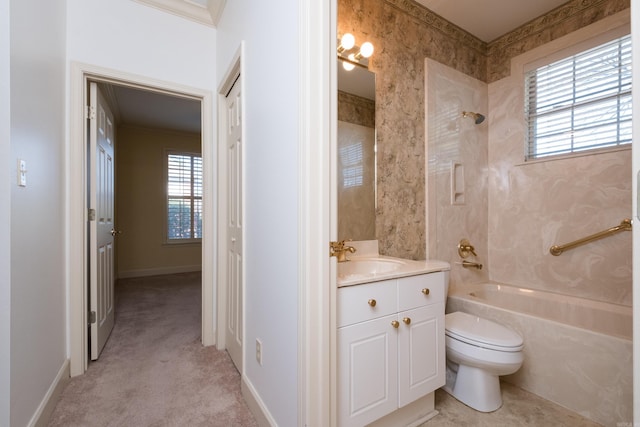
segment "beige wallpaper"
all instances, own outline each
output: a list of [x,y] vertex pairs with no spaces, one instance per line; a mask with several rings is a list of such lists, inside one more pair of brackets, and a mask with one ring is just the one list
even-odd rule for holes
[[487,82],[493,82],[508,76],[510,72],[510,60],[519,55],[557,39],[621,11],[630,8],[630,0],[573,0],[497,39],[488,44],[487,49],[488,60],[487,65]]
[[508,75],[508,64],[511,57],[564,35],[589,23],[598,21],[630,6],[629,0],[574,0],[544,16],[489,44],[484,43],[411,0],[338,0],[338,36],[348,31],[356,35],[356,42],[371,41],[376,49],[370,61],[370,70],[376,72],[376,126],[378,147],[376,236],[383,254],[413,259],[424,259],[426,255],[425,146],[425,114],[424,59],[430,58],[480,81],[495,81]]
[[165,208],[166,194],[164,179],[164,157],[165,149],[174,149],[200,153],[200,135],[125,126],[119,126],[118,131],[118,143],[116,153],[116,221],[118,229],[122,231],[117,240],[116,253],[119,273],[136,275],[151,271],[160,272],[182,267],[192,268],[201,264],[201,244],[175,245],[164,245]]

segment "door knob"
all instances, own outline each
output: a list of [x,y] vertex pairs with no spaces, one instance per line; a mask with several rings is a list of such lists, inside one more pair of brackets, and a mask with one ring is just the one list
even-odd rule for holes
[[399,322],[397,320],[393,320],[391,323],[392,326],[397,329],[399,326]]
[[430,293],[430,289],[428,288],[423,288],[421,292],[425,295],[429,295]]
[[115,237],[117,234],[121,234],[122,232],[123,231],[113,229],[110,231],[111,235]]
[[409,325],[411,323],[411,319],[407,317],[405,317],[404,316],[403,321],[406,325]]
[[375,307],[377,303],[375,299],[370,299],[369,298],[368,303],[371,307]]

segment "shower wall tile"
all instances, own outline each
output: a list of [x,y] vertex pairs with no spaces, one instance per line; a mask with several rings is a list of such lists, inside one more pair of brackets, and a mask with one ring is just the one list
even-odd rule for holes
[[[486,114],[488,106],[487,84],[428,58],[425,62],[427,99],[426,107],[428,152],[428,257],[447,261],[451,264],[450,287],[454,290],[457,283],[479,282],[488,280],[487,269],[463,268],[457,247],[461,239],[467,238],[475,248],[476,256],[471,255],[467,260],[484,264],[488,263],[487,216],[488,180],[487,169],[488,155],[487,144],[488,130],[487,121],[476,125],[473,118],[461,116],[463,111],[471,111]],[[452,183],[451,171],[454,163],[462,164],[464,175],[464,203],[452,203],[451,191]]]
[[[559,256],[553,256],[548,252],[551,245],[570,242],[619,224],[622,219],[631,217],[631,147],[622,150],[540,162],[524,163],[523,79],[521,70],[519,74],[489,84],[489,174],[488,224],[490,271],[491,279],[499,282],[631,306],[632,273],[631,232],[624,232],[568,251]],[[535,51],[541,57],[552,52],[543,47]]]

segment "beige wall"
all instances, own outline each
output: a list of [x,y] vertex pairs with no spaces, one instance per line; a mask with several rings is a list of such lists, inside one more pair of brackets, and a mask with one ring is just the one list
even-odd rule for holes
[[180,150],[199,153],[201,149],[200,135],[125,126],[121,126],[117,128],[116,151],[116,218],[117,228],[122,231],[117,240],[117,266],[120,277],[159,274],[199,269],[201,265],[201,244],[188,244],[180,245],[164,243],[165,234],[166,194],[164,163],[165,149]]
[[479,40],[411,0],[338,0],[338,35],[348,32],[355,34],[357,44],[370,40],[376,48],[370,63],[370,70],[376,73],[376,106],[377,158],[378,164],[376,234],[382,254],[414,259],[424,259],[427,255],[425,180],[425,116],[424,59],[430,58],[483,82],[495,81],[507,76],[509,60],[513,57],[629,7],[629,0],[574,0],[544,16],[488,44]]

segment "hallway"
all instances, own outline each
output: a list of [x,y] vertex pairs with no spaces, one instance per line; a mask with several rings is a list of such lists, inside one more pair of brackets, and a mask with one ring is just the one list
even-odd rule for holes
[[201,328],[201,276],[199,272],[119,280],[116,286],[116,321],[114,329],[99,360],[91,363],[85,375],[73,378],[65,388],[51,417],[49,426],[199,426],[257,426],[240,393],[240,376],[225,351],[219,351],[212,347],[203,347],[200,340]]

